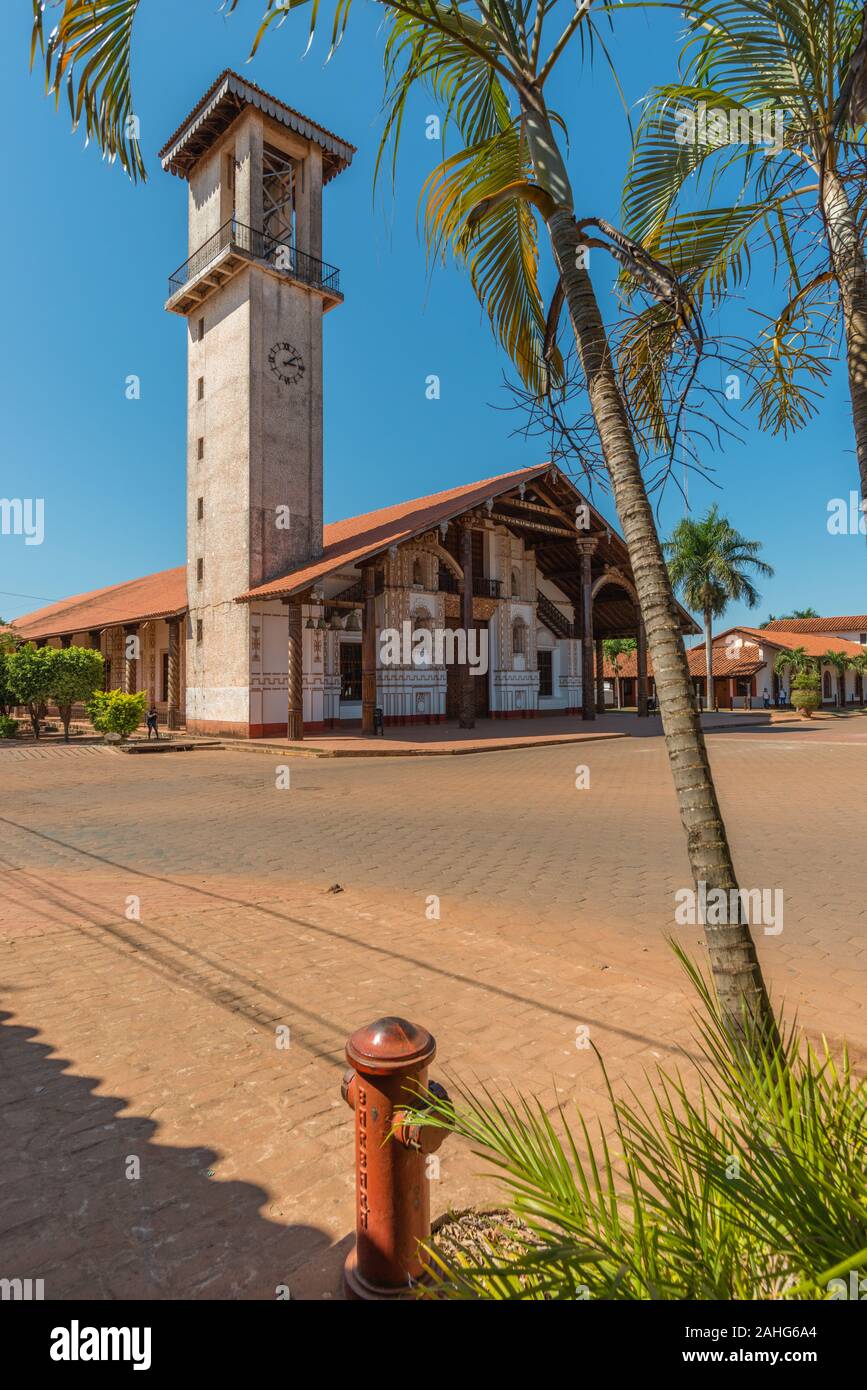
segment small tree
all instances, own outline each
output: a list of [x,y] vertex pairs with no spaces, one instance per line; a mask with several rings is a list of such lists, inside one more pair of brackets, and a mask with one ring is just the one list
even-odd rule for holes
[[9,658],[15,650],[15,641],[11,634],[0,631],[0,714],[5,715],[10,714],[12,706],[16,703],[16,696],[11,686],[9,670]]
[[819,674],[802,671],[794,676],[791,689],[791,700],[796,709],[810,718],[815,710],[819,708],[821,701],[821,683]]
[[801,676],[809,676],[816,673],[816,660],[809,656],[803,646],[799,646],[787,651],[779,652],[775,661],[774,670],[778,676],[789,674],[790,681],[793,686]]
[[107,692],[95,691],[87,706],[87,711],[94,728],[99,732],[119,734],[123,741],[138,727],[144,715],[147,696],[146,692],[127,694],[119,690],[114,690]]
[[41,707],[51,695],[55,649],[47,647],[37,648],[34,643],[29,642],[11,654],[7,654],[7,678],[16,701],[27,706],[35,739],[40,737]]
[[619,666],[620,657],[637,649],[637,643],[635,638],[610,638],[603,641],[604,654],[613,667],[615,674],[615,690],[616,708],[621,709],[621,690]]
[[77,702],[87,702],[103,684],[104,659],[101,652],[92,648],[70,647],[53,651],[53,674],[50,694],[57,704],[64,729],[64,740],[69,742],[69,727],[73,705]]

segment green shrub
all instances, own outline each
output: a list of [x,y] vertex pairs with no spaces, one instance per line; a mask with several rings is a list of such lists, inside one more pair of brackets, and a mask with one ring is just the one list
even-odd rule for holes
[[18,721],[11,717],[4,715],[0,715],[0,739],[9,739],[17,737],[18,727]]
[[104,733],[117,733],[124,739],[139,726],[143,718],[147,699],[147,693],[127,694],[119,690],[106,692],[95,692],[87,706],[87,712],[95,730]]
[[658,1068],[649,1103],[616,1097],[605,1077],[615,1118],[615,1142],[595,1133],[580,1115],[575,1135],[561,1110],[562,1135],[541,1102],[460,1091],[457,1105],[430,1094],[404,1119],[462,1134],[492,1165],[492,1178],[504,1186],[507,1203],[519,1223],[471,1244],[451,1235],[449,1248],[426,1250],[434,1297],[477,1299],[733,1300],[850,1298],[867,1270],[867,1083],[854,1072],[845,1048],[837,1060],[825,1042],[817,1052],[792,1029],[771,1049],[747,1021],[745,1045],[725,1026],[710,984],[678,953],[700,995],[698,1073],[687,1079]]
[[796,677],[792,684],[791,691],[791,699],[793,706],[797,709],[803,709],[811,712],[819,708],[821,704],[821,685],[819,676],[802,673]]

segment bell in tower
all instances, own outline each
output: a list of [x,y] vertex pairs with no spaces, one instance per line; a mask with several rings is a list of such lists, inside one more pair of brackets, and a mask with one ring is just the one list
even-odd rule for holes
[[338,271],[322,260],[322,188],[350,164],[355,148],[229,70],[214,83],[159,154],[164,168],[188,181],[188,258],[170,278],[166,308],[186,319],[188,349],[187,476],[187,574],[190,617],[187,650],[187,724],[203,732],[246,733],[250,727],[249,611],[234,601],[238,595],[318,557],[322,551],[322,315],[342,302]]

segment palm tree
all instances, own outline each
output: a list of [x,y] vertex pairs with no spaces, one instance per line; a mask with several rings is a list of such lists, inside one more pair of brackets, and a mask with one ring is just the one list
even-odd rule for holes
[[[748,366],[762,425],[776,432],[799,428],[815,411],[842,318],[862,498],[867,502],[867,271],[863,243],[863,144],[856,135],[867,117],[867,9],[857,0],[695,0],[685,8],[687,24],[678,80],[654,89],[647,101],[624,194],[626,231],[681,274],[695,304],[719,304],[730,286],[744,284],[753,254],[762,246],[772,252],[771,272],[783,284],[785,299],[757,336]],[[638,356],[631,357],[638,418],[658,431],[660,374],[678,327],[657,305],[632,337],[633,349],[654,338],[654,367],[636,376]],[[699,210],[684,210],[703,175],[710,194],[723,179],[732,201]],[[754,141],[760,119],[773,140],[773,153]]]
[[794,610],[788,614],[779,615],[769,614],[767,619],[758,626],[763,629],[766,628],[773,622],[780,621],[810,619],[819,617],[818,613],[814,608],[808,608],[800,610]]
[[838,702],[841,709],[845,709],[845,673],[850,667],[851,658],[845,651],[828,649],[823,655],[821,660],[836,672],[838,692]]
[[790,684],[800,675],[815,675],[817,671],[817,663],[815,659],[809,656],[802,645],[789,650],[779,652],[775,660],[774,671],[779,677],[789,673]]
[[635,638],[608,638],[603,640],[604,655],[613,666],[615,674],[615,692],[616,708],[621,709],[621,686],[619,668],[619,663],[621,656],[636,650],[637,643]]
[[706,655],[707,709],[716,710],[713,676],[713,648],[712,629],[713,619],[721,617],[730,602],[742,601],[753,609],[761,597],[747,574],[748,568],[769,578],[773,573],[772,568],[757,557],[762,543],[745,539],[718,510],[715,503],[701,520],[685,517],[679,522],[665,546],[672,582],[689,608],[703,615]]
[[859,688],[858,695],[859,704],[864,705],[865,701],[865,681],[867,681],[867,650],[850,659],[850,668],[856,673]]
[[[578,219],[563,149],[562,121],[547,108],[545,86],[569,45],[593,41],[592,0],[579,0],[552,44],[547,33],[552,7],[548,0],[382,0],[386,16],[387,139],[399,139],[407,100],[419,84],[440,98],[463,143],[428,179],[424,194],[425,230],[433,252],[451,250],[469,269],[471,281],[498,337],[527,384],[542,386],[556,365],[539,285],[539,231],[546,233],[557,275],[556,305],[566,305],[634,577],[655,674],[657,693],[693,879],[730,894],[737,881],[693,696],[679,615],[587,259],[589,247],[604,248],[661,292],[671,294],[671,278],[636,249],[640,264],[631,258],[622,238],[599,218]],[[138,0],[55,0],[60,19],[45,45],[47,88],[57,98],[65,82],[75,116],[85,115],[90,136],[134,175],[141,167],[137,146],[126,134],[131,105],[130,38]],[[742,1035],[744,1008],[773,1032],[773,1017],[748,924],[705,925],[710,959],[722,1003],[733,1029]],[[270,26],[307,1],[267,0],[253,52]],[[349,20],[349,0],[338,0],[332,31],[332,50]],[[43,41],[42,9],[36,4],[33,50]],[[311,35],[317,22],[318,0],[311,0]],[[239,0],[225,0],[225,10],[234,11]]]

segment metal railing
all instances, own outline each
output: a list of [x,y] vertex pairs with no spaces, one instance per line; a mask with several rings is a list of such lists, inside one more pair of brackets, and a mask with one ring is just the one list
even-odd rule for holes
[[169,277],[169,298],[173,296],[199,275],[227,248],[239,251],[313,287],[340,295],[340,273],[338,269],[304,252],[261,231],[257,231],[233,218],[228,221]]
[[537,589],[537,608],[538,616],[552,632],[564,638],[572,638],[575,634],[572,622],[566,616],[558,606],[550,600],[541,591]]
[[[474,596],[498,599],[502,596],[501,592],[502,586],[501,581],[481,576],[473,575],[473,592]],[[449,570],[441,568],[439,572],[438,587],[439,591],[452,594],[462,592],[462,582]]]

